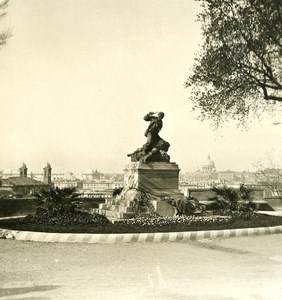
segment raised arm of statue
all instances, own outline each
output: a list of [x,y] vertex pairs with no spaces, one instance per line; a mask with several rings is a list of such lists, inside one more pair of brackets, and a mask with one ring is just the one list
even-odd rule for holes
[[156,113],[152,112],[150,112],[144,116],[144,120],[147,121],[151,121],[152,119],[153,118],[157,118],[152,116]]

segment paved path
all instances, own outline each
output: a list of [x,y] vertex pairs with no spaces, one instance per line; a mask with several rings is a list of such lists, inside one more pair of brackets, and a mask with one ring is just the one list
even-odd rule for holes
[[282,234],[275,235],[244,237],[237,238],[168,243],[109,244],[105,245],[25,242],[10,240],[0,240],[0,299],[104,299],[175,299],[212,300],[226,299],[230,300],[241,299],[259,300],[264,299],[281,299],[282,291]]

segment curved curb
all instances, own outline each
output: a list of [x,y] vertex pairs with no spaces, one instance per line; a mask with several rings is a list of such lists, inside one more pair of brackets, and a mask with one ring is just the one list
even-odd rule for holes
[[116,234],[85,234],[63,233],[52,233],[38,232],[20,231],[0,228],[0,238],[5,239],[9,239],[40,242],[51,242],[80,243],[103,244],[124,243],[147,242],[173,242],[193,240],[216,238],[222,238],[235,237],[259,235],[264,235],[282,233],[282,225],[279,226],[237,229],[214,230],[208,231],[173,232],[159,233],[138,233]]

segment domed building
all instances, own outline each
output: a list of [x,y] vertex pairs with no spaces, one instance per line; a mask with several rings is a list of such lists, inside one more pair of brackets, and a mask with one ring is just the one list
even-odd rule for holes
[[213,160],[212,161],[209,154],[206,162],[203,166],[202,169],[202,171],[209,173],[215,173],[216,171],[216,169],[215,164]]
[[202,168],[197,170],[193,172],[186,172],[185,177],[185,181],[192,183],[200,183],[204,185],[208,184],[213,183],[218,180],[218,175],[214,161],[211,158],[209,154],[206,161],[203,165]]

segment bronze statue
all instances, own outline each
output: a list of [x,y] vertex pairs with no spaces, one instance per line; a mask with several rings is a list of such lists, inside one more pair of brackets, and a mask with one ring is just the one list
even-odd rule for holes
[[[162,120],[164,117],[164,112],[160,112],[156,113],[150,112],[144,116],[144,120],[150,122],[149,126],[145,132],[145,136],[147,137],[147,142],[143,146],[132,153],[128,155],[133,162],[140,161],[144,162],[151,161],[162,161],[169,162],[170,157],[166,154],[170,146],[168,142],[164,141],[159,135],[159,133],[162,128],[163,124]],[[157,114],[157,116],[153,115]]]
[[147,137],[147,142],[145,145],[147,146],[147,150],[149,151],[151,150],[154,143],[156,141],[160,139],[159,134],[159,132],[162,128],[163,124],[162,120],[164,116],[164,113],[160,112],[159,112],[157,117],[153,115],[157,113],[150,112],[144,116],[144,120],[147,121],[151,122],[150,123],[146,131],[145,132],[145,137]]

